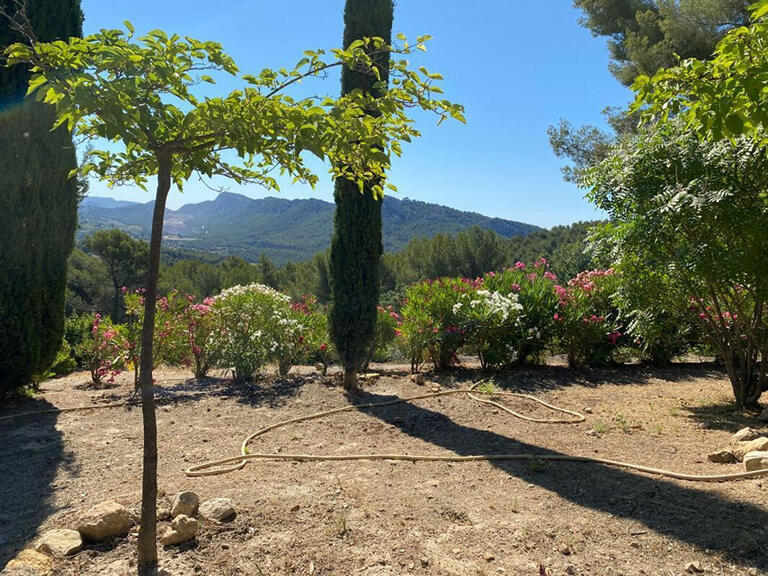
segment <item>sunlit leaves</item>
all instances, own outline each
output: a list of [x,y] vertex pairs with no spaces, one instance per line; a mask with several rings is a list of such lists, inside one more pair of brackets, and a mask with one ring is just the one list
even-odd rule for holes
[[[80,139],[105,139],[123,144],[120,152],[95,151],[88,154],[80,170],[115,184],[130,183],[145,187],[148,177],[156,173],[158,151],[171,152],[173,160],[172,178],[179,187],[194,174],[209,177],[221,174],[238,182],[255,182],[270,188],[277,188],[276,174],[292,176],[294,180],[314,185],[319,178],[304,164],[303,150],[329,163],[332,176],[354,180],[362,191],[371,181],[374,195],[382,195],[384,176],[393,156],[402,155],[402,144],[421,135],[414,127],[411,109],[420,109],[435,114],[439,123],[450,117],[465,123],[463,107],[440,97],[442,76],[423,67],[412,69],[407,59],[392,59],[390,66],[391,89],[381,82],[378,97],[356,91],[339,98],[318,96],[296,100],[289,95],[289,87],[308,78],[324,78],[331,68],[345,66],[382,80],[374,59],[382,54],[406,56],[423,47],[429,36],[418,37],[416,45],[387,46],[381,38],[367,38],[355,41],[345,50],[307,50],[293,69],[263,69],[259,74],[240,76],[245,86],[222,97],[203,96],[196,91],[200,83],[215,83],[216,74],[238,75],[238,69],[219,44],[153,30],[134,41],[134,28],[126,21],[126,30],[104,30],[87,37],[27,46],[16,44],[5,51],[9,63],[27,63],[33,73],[28,92],[57,109],[57,125],[66,124]],[[240,159],[233,163],[226,151],[234,151]]]
[[690,59],[682,61],[677,67],[661,70],[651,77],[644,75],[639,76],[632,87],[637,94],[632,109],[641,111],[645,121],[661,120],[680,115],[684,117],[689,128],[696,131],[700,136],[717,140],[723,138],[733,139],[743,134],[765,139],[764,130],[768,124],[768,24],[768,0],[761,0],[752,6],[752,25],[731,30],[720,42],[712,59],[705,61]]

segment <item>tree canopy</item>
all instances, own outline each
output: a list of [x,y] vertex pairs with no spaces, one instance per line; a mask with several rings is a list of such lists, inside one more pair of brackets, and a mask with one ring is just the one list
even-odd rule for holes
[[710,57],[716,45],[726,30],[744,25],[748,20],[748,8],[751,0],[574,0],[574,6],[582,10],[584,16],[580,22],[595,35],[607,37],[611,57],[610,70],[619,81],[628,86],[641,74],[654,74],[657,70],[675,65],[678,57],[705,59]]
[[765,140],[765,130],[768,120],[766,88],[768,79],[768,0],[761,0],[752,6],[751,24],[730,31],[718,44],[713,58],[707,60],[693,59],[684,60],[677,66],[649,75],[639,75],[632,87],[637,93],[633,109],[642,113],[646,120],[663,120],[680,115],[686,120],[687,127],[697,132],[700,136],[714,139],[733,138],[745,134]]

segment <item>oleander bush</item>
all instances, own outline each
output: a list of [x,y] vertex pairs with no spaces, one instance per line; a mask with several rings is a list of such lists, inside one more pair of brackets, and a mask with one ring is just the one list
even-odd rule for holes
[[612,352],[622,338],[621,325],[617,310],[612,301],[617,285],[617,276],[613,269],[581,272],[564,286],[557,284],[554,288],[558,301],[557,310],[553,316],[555,323],[555,347],[566,354],[569,366],[594,365],[603,365],[608,363]]

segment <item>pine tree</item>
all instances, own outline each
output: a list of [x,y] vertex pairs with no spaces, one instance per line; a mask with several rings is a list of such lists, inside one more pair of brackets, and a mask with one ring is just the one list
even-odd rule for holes
[[[336,207],[330,262],[332,301],[330,316],[330,330],[344,369],[344,383],[347,390],[357,388],[357,373],[364,365],[375,330],[380,284],[380,263],[383,250],[381,235],[381,200],[374,197],[369,184],[362,194],[355,183],[337,178],[334,192]],[[343,44],[345,48],[356,40],[366,37],[379,37],[390,45],[394,6],[392,0],[346,0],[344,16],[345,26]],[[377,80],[374,76],[358,72],[345,67],[342,72],[342,95],[357,89],[375,95]],[[388,81],[388,54],[375,56],[383,84]]]
[[[24,99],[29,76],[24,66],[0,69],[0,206],[0,227],[3,237],[0,255],[0,396],[29,383],[35,375],[48,369],[60,346],[63,334],[67,260],[73,248],[79,190],[77,179],[69,178],[70,171],[76,167],[76,154],[70,135],[64,128],[51,131],[55,113],[47,105]],[[26,13],[37,38],[44,41],[81,34],[82,15],[79,0],[27,0]],[[8,20],[0,16],[0,47],[23,40],[11,27]],[[0,0],[0,9],[9,14],[15,14],[18,5],[12,0]]]

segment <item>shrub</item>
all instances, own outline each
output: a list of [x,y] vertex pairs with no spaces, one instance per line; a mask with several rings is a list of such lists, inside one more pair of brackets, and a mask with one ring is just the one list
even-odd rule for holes
[[392,305],[385,306],[377,306],[377,319],[375,331],[368,358],[366,362],[366,367],[374,360],[385,361],[391,358],[390,350],[399,332],[399,328],[401,325],[401,318]]
[[555,285],[555,291],[559,299],[557,311],[553,316],[558,347],[567,354],[569,366],[606,364],[611,352],[622,336],[617,319],[617,313],[611,302],[611,298],[615,291],[617,277],[612,269],[582,272],[568,282],[567,286]]
[[[184,321],[185,310],[189,301],[175,290],[166,296],[157,298],[155,317],[155,328],[153,334],[153,368],[163,364],[171,366],[189,365],[189,346],[188,331]],[[124,299],[128,321],[126,327],[127,346],[129,361],[134,370],[134,383],[138,386],[139,370],[139,360],[141,352],[141,335],[144,316],[144,288],[131,292],[123,288]]]
[[82,359],[84,367],[90,372],[92,384],[98,388],[106,382],[110,384],[126,365],[126,359],[127,341],[119,326],[113,324],[109,318],[102,318],[100,314],[95,314],[92,318],[91,330],[87,337],[77,346],[76,353]]
[[520,322],[522,308],[515,293],[511,292],[506,295],[484,289],[464,292],[458,303],[454,305],[454,310],[457,314],[468,346],[478,357],[483,369],[493,366],[501,366],[517,360],[523,335]]
[[329,324],[327,307],[320,304],[317,298],[304,295],[300,301],[293,304],[293,309],[302,315],[302,323],[305,327],[305,351],[307,360],[317,362],[321,367],[322,374],[325,375],[329,366],[334,360],[336,356],[329,332]]
[[213,327],[211,338],[219,364],[224,368],[231,370],[236,381],[247,381],[270,360],[276,360],[281,375],[286,374],[292,365],[306,353],[305,335],[309,331],[304,322],[304,313],[291,307],[289,297],[259,283],[245,286],[236,286],[224,291],[215,298],[211,310]]
[[78,364],[74,356],[73,349],[71,345],[65,340],[63,339],[62,344],[50,369],[50,374],[53,376],[63,376],[71,373],[78,369]]
[[512,293],[517,295],[517,301],[522,307],[522,313],[519,320],[519,340],[517,352],[517,361],[537,363],[541,360],[541,355],[552,341],[554,334],[554,314],[557,309],[558,299],[554,289],[558,279],[549,269],[549,265],[546,259],[540,258],[532,264],[526,264],[518,261],[514,266],[498,272],[489,272],[484,279],[484,288],[506,294]]
[[422,355],[426,352],[437,370],[453,366],[457,360],[457,351],[465,342],[465,332],[462,327],[463,319],[460,308],[455,305],[462,303],[462,296],[467,292],[473,292],[482,281],[473,281],[466,278],[441,278],[434,280],[420,282],[409,287],[406,291],[406,297],[402,310],[402,325],[400,329],[410,358],[412,371],[417,371],[422,361]]
[[189,303],[183,310],[183,322],[187,332],[188,347],[184,363],[192,366],[195,378],[204,378],[216,361],[216,353],[213,344],[213,326],[211,308],[214,302],[214,298],[206,298],[200,303],[195,302],[195,296],[187,296]]

